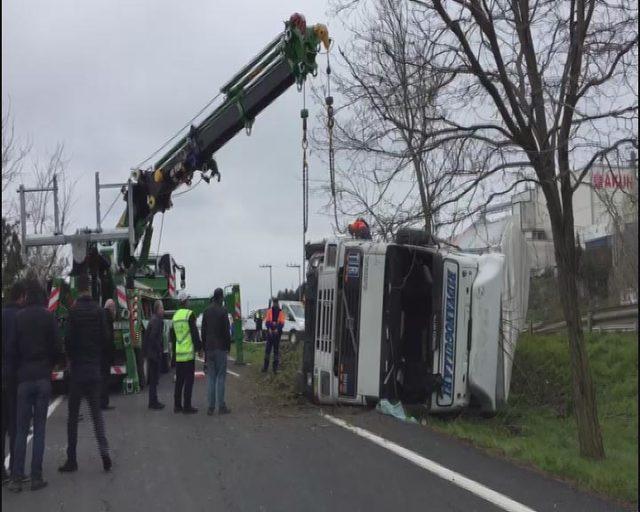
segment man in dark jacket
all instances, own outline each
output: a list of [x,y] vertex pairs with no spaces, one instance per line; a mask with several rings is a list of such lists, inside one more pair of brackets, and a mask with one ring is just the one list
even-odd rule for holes
[[205,351],[209,370],[207,374],[208,378],[208,415],[213,415],[217,403],[219,415],[231,412],[224,401],[227,358],[231,343],[230,326],[227,310],[223,306],[223,291],[220,287],[214,291],[212,304],[203,312],[201,331],[201,336]]
[[255,332],[255,337],[253,341],[258,342],[262,341],[262,322],[263,322],[261,310],[257,309],[254,314]]
[[[5,461],[5,439],[9,438],[10,473],[14,463],[14,446],[16,431],[16,412],[17,386],[16,365],[10,354],[10,347],[15,346],[15,319],[18,312],[25,302],[25,289],[23,281],[16,281],[9,291],[9,301],[2,309],[2,460]],[[6,483],[10,477],[2,463],[2,483]]]
[[24,472],[27,435],[33,419],[33,441],[31,467],[31,490],[41,489],[47,485],[42,476],[42,463],[44,454],[47,413],[51,392],[51,370],[62,352],[57,322],[53,314],[44,307],[46,296],[44,291],[37,281],[33,280],[27,283],[26,306],[15,316],[15,339],[10,349],[11,357],[16,365],[18,386],[17,395],[17,426],[14,450],[15,460],[12,471],[11,491],[20,492],[25,477]]
[[101,400],[101,409],[108,410],[115,408],[109,404],[109,394],[110,372],[114,354],[114,328],[113,324],[115,319],[116,310],[115,303],[112,299],[108,299],[104,304],[103,313],[105,317],[105,323],[107,330],[107,335],[105,339],[105,344],[103,347],[101,357],[101,375],[102,379]]
[[160,410],[166,406],[158,401],[157,388],[159,380],[160,368],[163,355],[164,308],[162,301],[156,300],[154,304],[154,312],[146,328],[143,341],[143,353],[147,360],[147,377],[149,389],[148,395],[149,399],[148,404],[149,409]]
[[100,402],[101,386],[101,360],[105,339],[108,335],[105,317],[98,303],[91,298],[88,275],[82,274],[76,277],[76,288],[79,295],[69,313],[66,325],[65,340],[66,353],[70,363],[70,372],[67,432],[68,437],[67,460],[59,469],[60,472],[72,472],[78,469],[76,453],[78,428],[78,416],[81,399],[85,397],[88,403],[104,471],[109,471],[112,464],[109,452]]

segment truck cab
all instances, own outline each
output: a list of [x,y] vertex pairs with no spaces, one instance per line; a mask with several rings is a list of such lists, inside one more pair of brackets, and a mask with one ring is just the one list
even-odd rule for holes
[[501,329],[501,297],[505,257],[500,254],[473,255],[449,250],[430,244],[380,243],[369,240],[335,239],[319,245],[314,254],[308,254],[310,273],[314,274],[308,293],[313,295],[313,334],[306,339],[314,348],[306,351],[314,361],[303,368],[309,393],[316,403],[367,404],[383,399],[423,405],[433,413],[455,412],[470,405],[492,414],[505,400],[508,392],[504,385],[505,366],[512,363],[503,357]]

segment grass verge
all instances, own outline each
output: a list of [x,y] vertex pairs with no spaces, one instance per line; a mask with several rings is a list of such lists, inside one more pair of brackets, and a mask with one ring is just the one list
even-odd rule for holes
[[637,505],[638,480],[638,341],[635,334],[593,334],[586,337],[591,368],[597,391],[598,409],[607,459],[600,461],[593,461],[579,457],[576,427],[572,407],[568,341],[565,335],[539,336],[524,335],[520,340],[515,358],[509,403],[505,410],[491,420],[464,413],[451,421],[430,417],[428,423],[433,428],[470,441],[491,451],[534,466],[551,474],[573,481],[578,487],[611,497],[629,504]]
[[[284,407],[292,405],[307,404],[306,400],[300,396],[297,383],[302,360],[302,342],[297,343],[294,347],[287,341],[280,341],[280,365],[278,373],[274,375],[271,370],[265,374],[261,373],[264,359],[265,344],[243,343],[243,353],[244,361],[250,364],[248,368],[248,373],[256,384],[253,397],[259,405]],[[232,357],[236,357],[235,345],[230,352]]]

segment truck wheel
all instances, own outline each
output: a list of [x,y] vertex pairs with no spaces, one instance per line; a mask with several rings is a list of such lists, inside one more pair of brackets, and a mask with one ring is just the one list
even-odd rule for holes
[[289,343],[292,345],[296,345],[298,341],[298,338],[297,331],[293,330],[289,332]]

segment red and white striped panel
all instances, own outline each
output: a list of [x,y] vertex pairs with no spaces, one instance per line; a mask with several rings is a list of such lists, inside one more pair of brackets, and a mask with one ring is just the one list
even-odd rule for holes
[[121,308],[127,309],[127,300],[126,291],[124,286],[121,285],[116,287],[116,291],[117,299],[118,303]]
[[242,318],[241,311],[241,306],[239,298],[239,296],[235,306],[235,319],[240,319]]
[[59,304],[60,293],[60,289],[55,287],[50,290],[51,291],[48,302],[48,310],[52,312],[56,310]]
[[111,366],[110,370],[110,374],[113,375],[125,375],[126,373],[126,366],[124,365],[120,365],[118,366]]
[[60,381],[64,380],[64,371],[52,371],[51,376],[51,380],[54,381]]
[[168,290],[169,296],[174,297],[176,294],[175,278],[175,274],[170,274],[168,280]]

